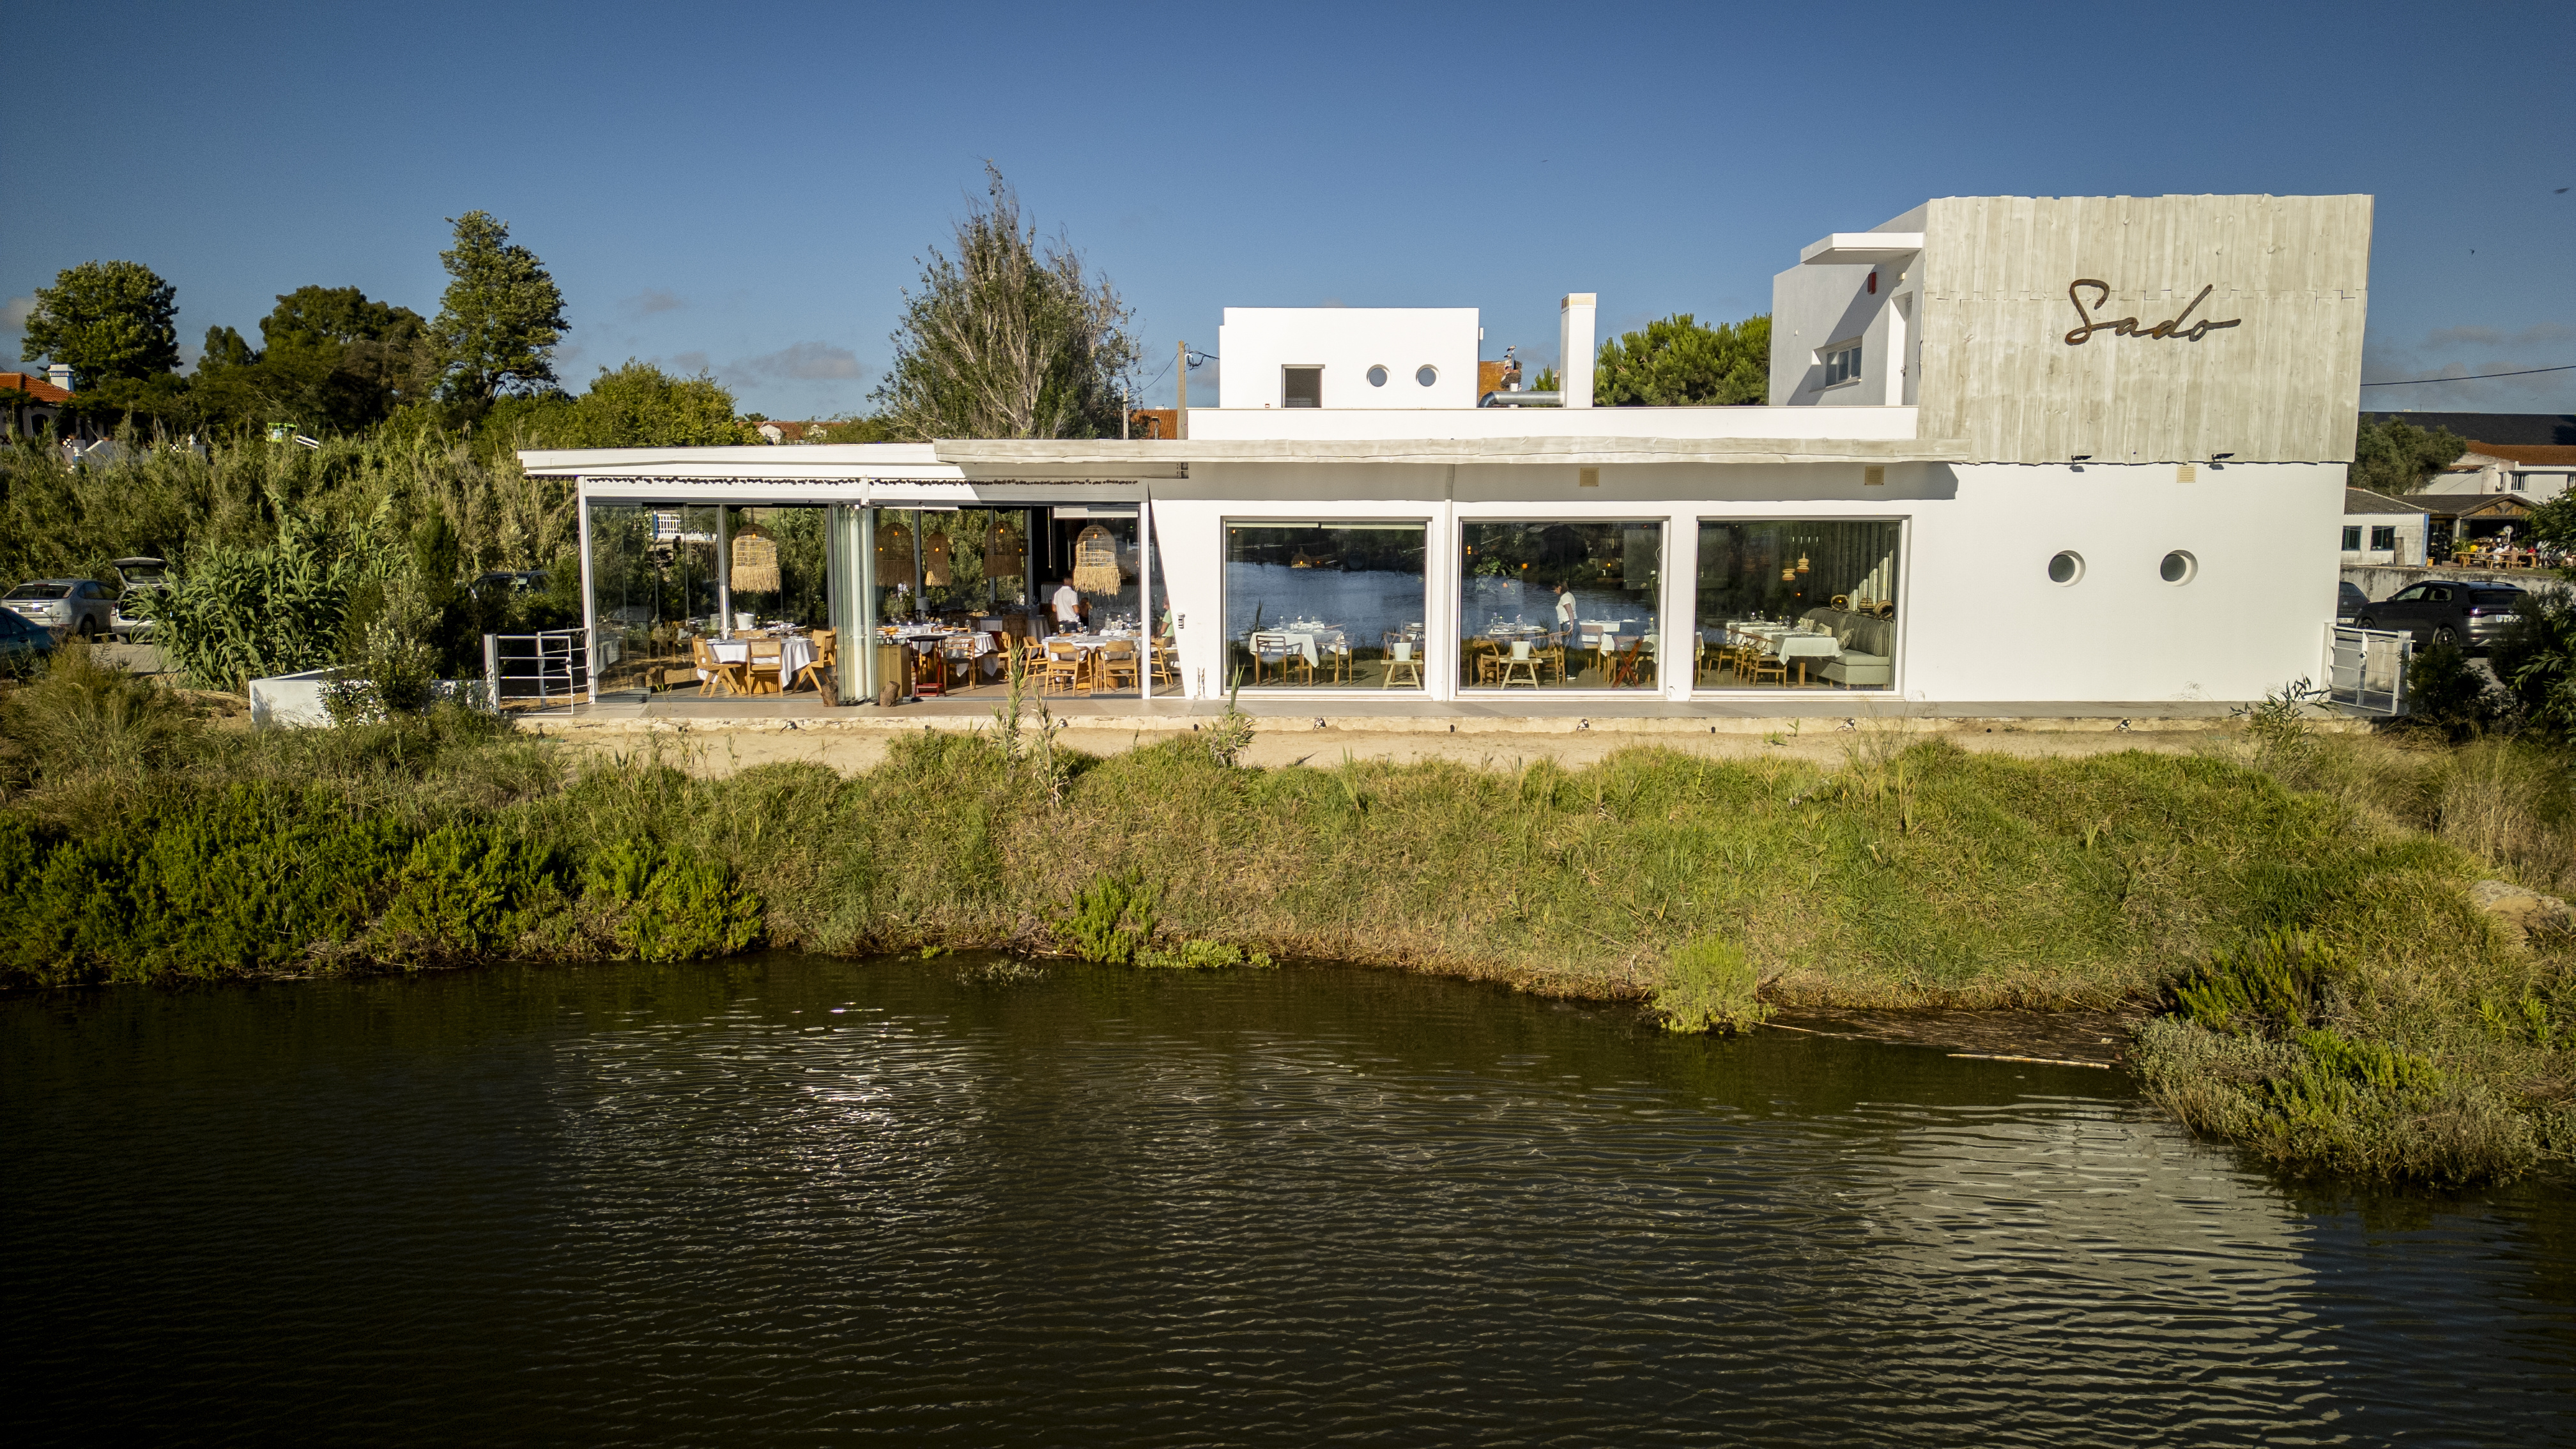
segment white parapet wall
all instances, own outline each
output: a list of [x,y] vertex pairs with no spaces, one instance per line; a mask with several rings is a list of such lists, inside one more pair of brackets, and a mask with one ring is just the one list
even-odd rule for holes
[[253,727],[264,728],[322,726],[331,723],[323,702],[323,687],[342,672],[336,666],[250,681],[249,687]]

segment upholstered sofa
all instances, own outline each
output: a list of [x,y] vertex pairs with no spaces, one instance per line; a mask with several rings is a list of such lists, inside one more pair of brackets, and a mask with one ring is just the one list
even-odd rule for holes
[[1820,607],[1806,611],[1804,618],[1812,625],[1832,633],[1841,649],[1841,655],[1825,664],[1820,672],[1824,679],[1847,688],[1887,688],[1892,682],[1894,621],[1848,611]]

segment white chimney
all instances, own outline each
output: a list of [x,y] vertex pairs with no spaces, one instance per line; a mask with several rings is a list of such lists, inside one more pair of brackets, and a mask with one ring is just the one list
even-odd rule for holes
[[1568,293],[1561,302],[1559,387],[1562,407],[1587,408],[1592,405],[1594,382],[1596,293]]
[[50,365],[47,370],[48,380],[55,386],[68,391],[72,390],[73,378],[73,370],[69,365],[58,363]]

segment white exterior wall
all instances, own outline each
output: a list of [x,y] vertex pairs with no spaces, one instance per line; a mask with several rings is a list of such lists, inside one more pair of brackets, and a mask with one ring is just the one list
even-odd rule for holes
[[[2427,515],[2345,514],[2337,528],[2338,561],[2345,566],[2393,565],[2422,565],[2428,562],[2426,550],[2429,521]],[[2370,547],[2371,529],[2390,526],[2396,530],[2393,549],[2374,549]],[[2359,549],[2340,548],[2342,531],[2355,527],[2361,528]]]
[[[1221,363],[1219,406],[1225,410],[1278,410],[1282,402],[1282,368],[1289,366],[1323,367],[1323,409],[1475,409],[1479,340],[1477,308],[1239,308],[1225,308],[1216,351]],[[1417,370],[1426,363],[1438,369],[1438,380],[1427,389],[1415,381]],[[1386,385],[1375,388],[1366,379],[1368,368],[1383,365],[1390,374]]]
[[[1662,630],[1677,646],[1663,651],[1663,699],[1794,701],[1812,713],[1865,712],[1872,697],[1935,703],[2111,703],[2256,699],[2292,679],[2318,677],[2325,626],[2333,618],[2342,464],[2261,464],[2202,469],[2187,483],[2172,466],[1893,465],[1883,487],[1863,487],[1856,467],[1677,465],[1603,468],[1600,488],[1579,490],[1574,468],[1201,464],[1190,479],[1155,483],[1153,503],[1166,586],[1180,615],[1183,694],[1221,696],[1228,666],[1223,587],[1227,520],[1423,520],[1427,522],[1426,675],[1430,699],[1498,697],[1458,688],[1458,524],[1475,519],[1664,520]],[[1694,689],[1685,638],[1704,622],[1694,618],[1697,526],[1702,519],[1901,519],[1904,523],[1894,689],[1887,691]],[[2086,568],[2074,585],[2050,583],[2046,566],[2058,550],[2078,552]],[[2195,556],[2195,576],[2178,586],[2158,576],[2164,554],[2177,548]],[[1655,693],[1628,689],[1597,696],[1638,701]],[[1326,698],[1343,691],[1298,688],[1282,695]],[[1552,707],[1587,696],[1548,690]],[[1364,688],[1348,692],[1384,700],[1394,692]]]
[[1909,441],[1915,438],[1916,409],[1880,407],[1814,407],[1792,410],[1740,405],[1736,407],[1490,408],[1447,409],[1391,421],[1379,413],[1332,410],[1190,410],[1188,434],[1196,442],[1272,440],[1298,442],[1422,439],[1609,438],[1720,439],[1741,438]]

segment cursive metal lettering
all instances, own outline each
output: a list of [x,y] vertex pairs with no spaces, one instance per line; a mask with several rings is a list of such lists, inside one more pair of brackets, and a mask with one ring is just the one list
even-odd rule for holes
[[[2064,334],[2067,345],[2082,345],[2097,331],[2109,330],[2113,335],[2200,341],[2211,331],[2240,326],[2242,318],[2215,322],[2206,318],[2186,326],[2186,321],[2215,288],[2207,284],[2176,317],[2141,329],[2136,317],[2097,320],[2090,309],[2105,306],[2112,292],[2108,283],[2097,279],[2076,279],[2067,290],[2081,324]],[[2089,309],[2079,291],[2088,286],[2098,292]]]

